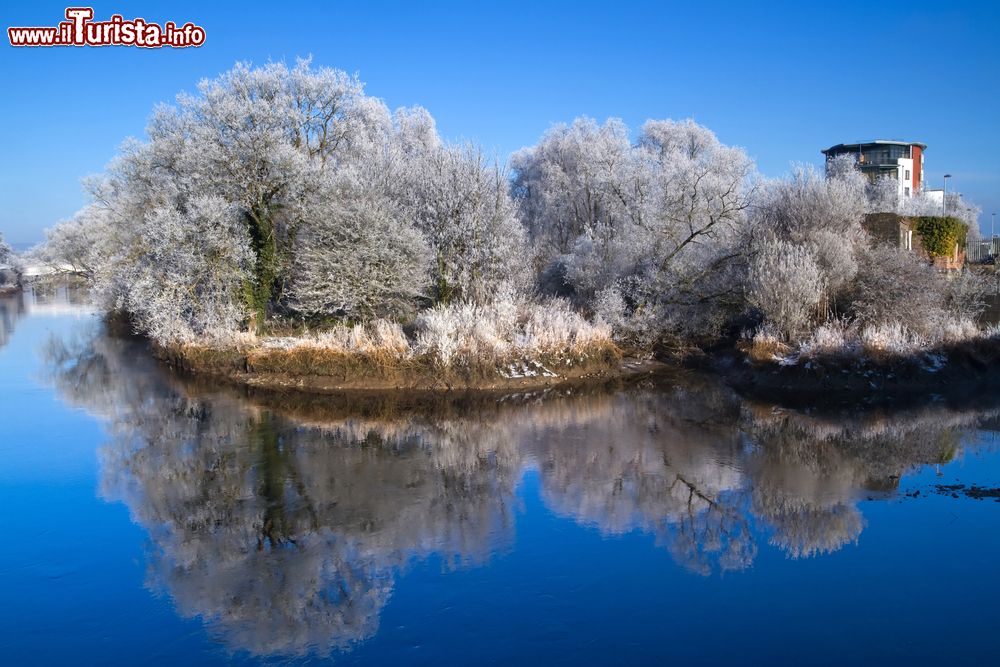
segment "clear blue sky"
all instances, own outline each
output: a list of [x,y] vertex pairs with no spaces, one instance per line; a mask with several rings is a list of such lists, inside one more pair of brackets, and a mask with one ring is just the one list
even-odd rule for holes
[[[0,65],[4,93],[0,103],[0,229],[9,240],[22,245],[40,240],[43,229],[68,216],[84,202],[79,178],[100,171],[126,136],[141,136],[151,107],[242,60],[262,62],[312,54],[315,63],[359,73],[369,93],[384,98],[390,107],[419,104],[431,110],[445,138],[476,140],[503,156],[532,143],[552,124],[584,114],[601,119],[616,115],[635,128],[647,118],[693,118],[714,130],[723,142],[744,146],[768,177],[785,174],[793,162],[821,163],[820,149],[836,143],[866,138],[904,138],[928,143],[926,177],[937,188],[945,171],[954,175],[949,184],[983,206],[982,226],[989,230],[989,213],[1000,208],[1000,2],[744,2],[566,3],[512,2],[475,6],[471,3],[275,3],[141,2],[119,0],[94,5],[97,20],[118,13],[159,23],[192,21],[207,28],[207,43],[199,49],[74,48],[12,49],[3,34]],[[56,25],[66,5],[45,1],[3,4],[3,25]]]

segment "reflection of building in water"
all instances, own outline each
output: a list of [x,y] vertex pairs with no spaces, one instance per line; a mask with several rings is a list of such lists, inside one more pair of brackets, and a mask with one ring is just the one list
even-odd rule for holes
[[45,350],[52,379],[66,398],[107,418],[111,437],[102,450],[102,494],[125,503],[152,540],[149,585],[170,595],[182,615],[203,617],[229,647],[266,655],[324,653],[372,636],[399,574],[413,560],[435,555],[456,567],[479,563],[511,542],[515,485],[526,467],[539,469],[544,503],[556,513],[609,534],[645,530],[687,568],[702,573],[747,567],[756,557],[761,522],[770,542],[794,558],[835,551],[856,539],[865,525],[856,500],[915,465],[952,456],[959,430],[977,421],[977,413],[957,414],[940,407],[899,416],[818,418],[745,403],[723,388],[690,377],[657,388],[538,397],[424,405],[421,412],[404,411],[390,398],[356,405],[330,396],[317,401],[262,396],[252,399],[215,388],[182,383],[164,373],[127,341],[98,336],[71,340],[53,338]]

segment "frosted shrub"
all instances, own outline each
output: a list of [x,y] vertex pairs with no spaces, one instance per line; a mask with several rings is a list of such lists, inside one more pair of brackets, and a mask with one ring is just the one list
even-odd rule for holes
[[419,314],[416,323],[418,331],[416,345],[418,353],[434,356],[444,365],[450,365],[460,352],[466,356],[475,357],[489,356],[489,358],[504,355],[506,344],[497,334],[496,326],[492,322],[480,318],[485,313],[483,308],[467,303],[439,306]]
[[289,350],[310,350],[330,352],[341,354],[369,354],[386,355],[401,359],[411,355],[411,347],[402,329],[397,323],[380,319],[364,324],[338,325],[318,333],[286,338],[260,338],[261,345],[266,348]]
[[395,322],[379,319],[371,323],[368,327],[371,339],[376,348],[389,351],[400,356],[406,356],[410,351],[410,346],[406,336],[399,324]]
[[996,323],[988,326],[981,330],[980,335],[983,338],[989,340],[995,340],[1000,339],[1000,323]]
[[521,312],[530,306],[523,295],[513,283],[505,282],[497,286],[496,290],[490,299],[480,306],[480,312],[489,319],[498,336],[507,340],[513,340],[516,334]]
[[857,330],[845,320],[832,320],[825,323],[814,330],[811,336],[799,345],[800,356],[807,357],[814,357],[834,355],[856,355],[860,350],[860,341]]
[[602,322],[590,323],[566,302],[558,299],[537,303],[519,302],[506,298],[493,303],[479,305],[464,303],[436,307],[420,314],[417,319],[416,353],[434,356],[445,366],[461,362],[493,363],[517,359],[533,359],[539,355],[581,355],[597,348],[613,349],[609,328]]
[[419,354],[435,356],[445,366],[449,366],[459,350],[458,328],[455,315],[443,307],[440,307],[421,313],[417,320],[418,331],[416,339],[416,349]]
[[765,246],[775,239],[809,248],[820,271],[824,288],[824,297],[835,296],[838,291],[852,280],[857,270],[855,253],[864,243],[865,236],[861,224],[866,209],[865,190],[866,178],[854,168],[843,170],[834,165],[830,177],[825,179],[811,167],[796,169],[791,178],[772,182],[765,187],[753,218],[753,223]]
[[614,285],[599,291],[596,295],[593,304],[593,309],[598,317],[614,329],[621,329],[625,327],[627,318],[626,313],[626,302],[620,291]]
[[6,265],[13,261],[14,255],[11,246],[4,241],[2,232],[0,234],[0,265]]
[[932,337],[947,317],[947,282],[944,276],[914,255],[891,247],[876,246],[861,252],[858,274],[847,297],[850,312],[862,325],[897,324],[926,337]]
[[776,239],[771,239],[761,244],[758,252],[751,262],[748,279],[747,296],[749,303],[760,310],[766,320],[776,326],[782,335],[794,337],[805,329],[823,293],[824,285],[820,269],[810,248]]
[[487,358],[495,356],[504,356],[513,344],[520,329],[520,317],[525,304],[523,299],[510,284],[501,284],[492,300],[482,303],[465,302],[439,306],[421,314],[417,322],[419,348],[422,334],[427,334],[427,342],[444,337],[452,339],[459,348],[473,357],[480,356]]
[[765,322],[748,336],[745,332],[744,338],[749,338],[750,342],[749,357],[755,361],[760,362],[778,361],[785,357],[792,349],[784,342],[782,332],[772,324]]
[[590,323],[564,300],[554,299],[549,301],[533,305],[528,309],[527,318],[524,327],[524,346],[530,350],[550,353],[568,351],[579,354],[594,346],[601,346],[609,344],[611,339],[611,330],[602,320]]
[[972,340],[979,338],[983,335],[978,326],[974,321],[967,319],[956,319],[947,321],[940,332],[941,338],[944,342],[960,342]]
[[978,275],[966,270],[951,278],[948,283],[946,293],[946,306],[950,316],[958,320],[971,320],[979,316],[985,309],[988,296],[996,292],[996,277],[988,278]]
[[893,322],[863,326],[860,332],[860,340],[866,352],[878,354],[909,355],[922,351],[927,345],[927,341],[908,329],[902,322]]
[[418,353],[435,356],[445,365],[449,365],[459,353],[468,359],[488,360],[505,357],[513,345],[518,329],[519,306],[509,298],[486,304],[461,303],[437,306],[420,314],[416,322],[418,332],[416,346]]
[[643,348],[651,347],[663,336],[664,318],[659,308],[650,304],[633,305],[640,299],[631,294],[626,299],[625,291],[632,292],[635,286],[632,281],[620,281],[620,283],[606,288],[597,293],[593,303],[593,311],[597,319],[610,329],[613,335],[614,340],[628,346]]
[[354,334],[354,327],[346,326],[336,326],[318,334],[314,337],[304,336],[306,337],[286,339],[292,347],[322,347],[330,350],[347,352],[353,350],[358,338]]
[[432,142],[415,142],[400,159],[390,161],[386,168],[390,175],[385,187],[389,195],[400,207],[404,215],[429,243],[433,258],[429,270],[434,299],[439,302],[461,300],[488,303],[503,283],[512,283],[526,289],[530,280],[530,258],[525,231],[518,218],[516,207],[510,196],[507,171],[498,163],[490,164],[481,150],[473,146],[447,146],[436,140]]

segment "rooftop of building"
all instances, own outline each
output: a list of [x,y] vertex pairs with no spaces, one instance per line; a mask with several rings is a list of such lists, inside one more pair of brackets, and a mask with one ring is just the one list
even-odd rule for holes
[[869,140],[850,143],[843,143],[832,146],[830,148],[820,151],[825,155],[832,153],[842,152],[849,149],[854,150],[862,149],[866,147],[882,145],[916,146],[926,151],[927,145],[921,142],[897,140],[879,139],[873,140]]

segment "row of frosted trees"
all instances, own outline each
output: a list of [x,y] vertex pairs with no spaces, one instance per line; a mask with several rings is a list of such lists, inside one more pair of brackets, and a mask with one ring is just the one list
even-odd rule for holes
[[421,311],[510,300],[562,299],[561,305],[608,324],[618,341],[637,345],[710,339],[740,323],[762,322],[784,338],[801,337],[833,317],[867,326],[898,322],[928,336],[948,322],[970,320],[978,304],[973,288],[945,280],[914,257],[870,243],[861,226],[864,213],[884,207],[884,193],[847,165],[825,178],[804,169],[781,181],[764,181],[743,149],[724,146],[709,130],[690,121],[648,121],[636,137],[617,119],[600,125],[586,117],[548,131],[537,145],[514,154],[510,174],[474,146],[443,143],[430,116],[422,107],[390,111],[381,100],[368,96],[356,78],[302,61],[295,65],[239,66],[153,113],[144,142],[128,141],[104,175],[86,181],[93,203],[50,232],[44,251],[51,261],[68,262],[90,278],[110,308],[127,312],[141,331],[162,342],[222,338],[236,331],[265,331],[273,322],[359,322],[384,317],[405,323]]

